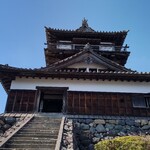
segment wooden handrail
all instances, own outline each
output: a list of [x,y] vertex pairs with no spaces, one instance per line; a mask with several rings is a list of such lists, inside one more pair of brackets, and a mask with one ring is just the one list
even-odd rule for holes
[[[93,47],[97,46],[98,48],[99,49],[93,48],[92,47],[93,50],[108,51],[113,51],[116,52],[114,51],[121,52],[126,52],[129,47],[130,46],[124,45],[126,46],[120,46],[110,45],[104,44],[100,44],[98,45],[91,45],[89,46]],[[66,43],[63,45],[70,45],[71,47],[70,51],[71,50],[79,50],[84,48],[85,44],[78,44]],[[104,50],[100,48],[102,47],[111,47],[115,49],[112,50]],[[56,46],[58,45],[62,45],[61,44],[49,43],[49,46],[54,46],[57,50]],[[75,48],[75,46],[79,46],[82,48]],[[62,50],[66,50],[62,48],[63,49],[59,48],[57,49]]]
[[13,117],[18,116],[19,118],[19,115],[21,119],[22,118],[21,120],[17,122],[10,128],[6,131],[2,137],[0,137],[0,147],[2,147],[13,135],[17,132],[27,123],[34,117],[34,114],[21,114],[17,113],[19,114],[15,113],[17,114],[9,113],[5,113],[7,114],[2,114],[2,116],[6,117],[4,116],[8,116],[11,117],[9,116]]
[[65,117],[62,117],[62,118],[59,131],[57,140],[55,148],[55,150],[60,150],[62,141],[63,131],[65,119]]

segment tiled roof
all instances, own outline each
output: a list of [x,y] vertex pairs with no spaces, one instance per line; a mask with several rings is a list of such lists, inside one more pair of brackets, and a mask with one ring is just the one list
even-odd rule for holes
[[71,40],[76,37],[80,38],[84,38],[86,37],[94,39],[94,38],[97,39],[101,39],[101,41],[106,41],[115,43],[116,46],[122,46],[129,30],[125,31],[127,30],[119,31],[96,31],[89,27],[88,28],[84,28],[80,27],[79,29],[75,30],[58,29],[55,28],[45,27],[46,31],[47,43],[54,41],[52,39],[56,40],[57,39],[66,39],[64,38]]
[[[16,74],[16,76],[21,75],[28,76],[28,75],[32,77],[32,73],[37,73],[37,78],[38,76],[38,74],[45,75],[53,74],[57,74],[58,72],[67,73],[76,73],[74,72],[78,73],[91,74],[108,74],[113,75],[115,74],[122,75],[120,74],[125,75],[150,75],[150,72],[139,72],[130,70],[126,71],[122,71],[102,70],[99,69],[97,72],[93,71],[89,72],[84,71],[74,68],[66,68],[50,70],[46,70],[47,67],[35,68],[34,69],[28,68],[30,69],[25,68],[21,68],[13,67],[8,65],[4,65],[0,64],[0,77],[2,74],[9,73],[19,73],[21,74]],[[9,74],[10,76],[12,75],[10,74]]]
[[[150,72],[139,72],[128,69],[123,66],[119,65],[119,64],[104,57],[98,55],[89,48],[90,49],[85,49],[65,59],[59,61],[50,65],[50,66],[38,68],[30,69],[32,68],[20,68],[14,67],[7,65],[0,65],[0,80],[5,90],[7,91],[10,89],[11,81],[15,79],[15,77],[31,77],[36,78],[34,77],[43,78],[65,78],[65,79],[69,78],[73,79],[74,78],[78,79],[103,80],[109,80],[134,81],[138,81],[142,82],[143,81],[150,82]],[[97,60],[98,63],[99,59],[101,64],[102,62],[104,66],[107,65],[107,69],[101,70],[103,69],[90,69],[88,70],[80,68],[68,68],[68,64],[70,64],[70,62],[73,62],[80,58],[81,59],[88,56],[92,57]]]
[[[46,31],[49,32],[49,31],[54,32],[63,32],[61,33],[66,32],[70,33],[68,32],[72,33],[75,32],[73,33],[83,32],[79,30],[75,30],[69,29],[71,30],[65,29],[60,29],[48,27],[45,27]],[[97,31],[91,32],[95,34],[96,33],[100,34],[104,34],[105,36],[105,34],[110,35],[121,34],[125,34],[125,35],[130,31],[128,30],[125,30],[121,31]]]
[[66,78],[73,79],[82,79],[87,80],[85,79],[96,80],[113,80],[118,81],[116,80],[127,81],[131,81],[150,82],[150,72],[144,72],[126,71],[117,71],[99,70],[95,71],[95,70],[87,72],[83,70],[71,68],[64,69],[46,70],[45,71],[46,67],[44,68],[37,68],[33,69],[19,68],[13,67],[6,65],[0,65],[0,81],[7,93],[9,91],[11,83],[11,81],[15,79],[15,77],[29,77],[36,78],[34,77],[41,78],[61,78],[68,79]]

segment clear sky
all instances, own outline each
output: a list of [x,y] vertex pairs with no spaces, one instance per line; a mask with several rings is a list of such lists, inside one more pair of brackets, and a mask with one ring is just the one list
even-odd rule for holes
[[[129,50],[131,53],[127,63],[125,67],[142,72],[150,72],[150,4],[150,0],[82,0],[0,0],[0,64],[8,64],[11,66],[27,68],[37,68],[43,66],[45,66],[44,51],[46,39],[44,26],[55,28],[64,29],[76,29],[81,26],[81,22],[84,17],[88,19],[88,23],[90,27],[97,31],[115,31],[130,30],[127,36],[124,44],[128,44],[130,46]],[[0,85],[0,113],[4,111],[7,96],[1,85]]]

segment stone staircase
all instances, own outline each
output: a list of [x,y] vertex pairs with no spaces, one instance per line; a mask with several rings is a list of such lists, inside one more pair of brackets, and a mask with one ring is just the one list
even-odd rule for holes
[[5,144],[0,150],[54,150],[55,148],[56,143],[60,126],[61,120],[60,118],[52,118],[45,116],[47,117],[35,117],[30,121],[21,129],[11,138]]

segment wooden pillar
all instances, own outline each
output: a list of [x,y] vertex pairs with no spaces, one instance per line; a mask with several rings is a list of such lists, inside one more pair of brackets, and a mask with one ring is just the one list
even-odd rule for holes
[[29,95],[28,93],[28,98],[26,108],[26,113],[28,109],[29,99]]
[[41,95],[41,90],[37,90],[36,92],[36,96],[34,97],[36,97],[35,104],[35,112],[38,112],[39,110],[40,101]]
[[23,95],[24,93],[25,92],[21,91],[21,97],[19,105],[19,113],[21,110],[22,105]]
[[72,93],[72,112],[75,113],[75,104],[74,93]]
[[17,95],[17,91],[15,91],[15,95],[13,103],[12,112],[14,112],[14,107],[15,109]]

